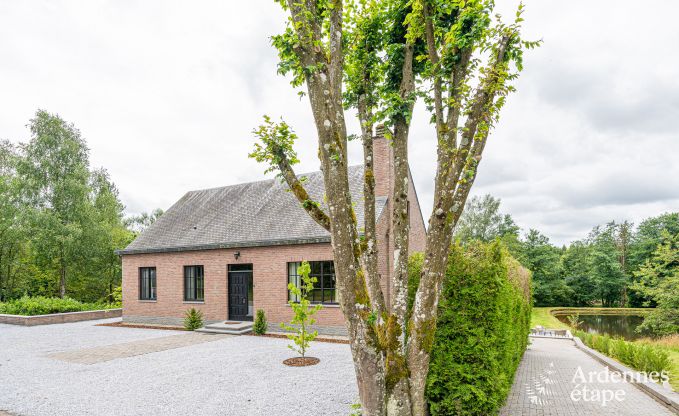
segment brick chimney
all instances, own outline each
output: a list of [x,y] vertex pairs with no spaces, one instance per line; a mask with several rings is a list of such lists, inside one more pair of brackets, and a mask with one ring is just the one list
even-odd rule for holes
[[385,136],[389,131],[382,123],[376,127],[375,135],[373,138],[374,173],[376,186],[375,189],[375,195],[378,197],[382,196],[387,197],[391,197],[391,188],[393,181],[393,174],[394,170],[393,161],[393,150],[390,141]]

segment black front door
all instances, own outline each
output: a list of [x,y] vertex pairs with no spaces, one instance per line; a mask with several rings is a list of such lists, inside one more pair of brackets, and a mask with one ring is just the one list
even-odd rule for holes
[[[252,320],[251,306],[252,302],[252,269],[251,265],[229,265],[228,280],[229,320],[240,321]],[[249,266],[247,271],[245,266]]]

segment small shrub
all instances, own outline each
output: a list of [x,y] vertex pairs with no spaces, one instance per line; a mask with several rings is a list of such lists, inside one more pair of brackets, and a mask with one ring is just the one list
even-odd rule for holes
[[266,334],[268,328],[268,324],[266,318],[264,310],[258,309],[256,313],[255,321],[253,327],[253,332],[257,335],[262,335]]
[[184,326],[188,331],[193,331],[203,326],[203,313],[195,308],[191,308],[185,312]]
[[281,327],[285,330],[294,332],[286,336],[294,343],[287,347],[304,357],[311,343],[318,335],[317,331],[309,332],[309,327],[315,323],[313,316],[323,307],[319,304],[311,308],[311,303],[308,298],[309,293],[314,289],[314,283],[318,280],[314,277],[309,277],[310,269],[309,263],[304,261],[297,271],[301,277],[301,283],[299,288],[294,283],[289,283],[288,287],[291,293],[301,300],[297,302],[291,300],[288,302],[292,309],[294,314],[290,324],[281,323]]

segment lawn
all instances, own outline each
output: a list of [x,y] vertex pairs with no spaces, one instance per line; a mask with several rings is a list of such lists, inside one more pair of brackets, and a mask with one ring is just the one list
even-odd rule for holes
[[535,307],[532,309],[531,322],[531,327],[541,326],[545,328],[556,329],[569,329],[568,325],[565,324],[558,320],[555,316],[551,314],[551,310],[556,308],[548,307]]

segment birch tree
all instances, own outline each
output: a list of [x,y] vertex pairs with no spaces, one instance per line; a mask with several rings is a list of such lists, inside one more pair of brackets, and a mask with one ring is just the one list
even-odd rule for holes
[[[488,0],[454,1],[424,0],[276,0],[289,15],[285,32],[272,38],[280,56],[279,73],[292,75],[293,88],[305,87],[318,136],[318,152],[325,185],[325,204],[311,199],[293,168],[298,161],[294,146],[297,136],[285,121],[277,123],[268,118],[254,133],[259,139],[251,156],[279,174],[310,216],[331,234],[339,304],[346,319],[363,415],[426,415],[425,386],[435,329],[438,301],[453,231],[475,179],[487,139],[522,64],[522,50],[538,45],[520,38],[521,6],[511,24],[493,18],[493,2]],[[433,210],[429,219],[421,278],[411,313],[407,312],[408,202],[408,140],[412,111],[419,98],[432,113],[433,132],[438,140]],[[383,122],[388,128],[394,156],[395,179],[392,196],[393,270],[389,303],[381,291],[377,269],[377,249],[375,231],[373,156],[372,134],[376,122]],[[365,166],[364,201],[352,201],[349,190],[347,148],[349,138],[344,111],[354,107],[360,122]],[[364,203],[365,224],[358,224],[352,203]]]

